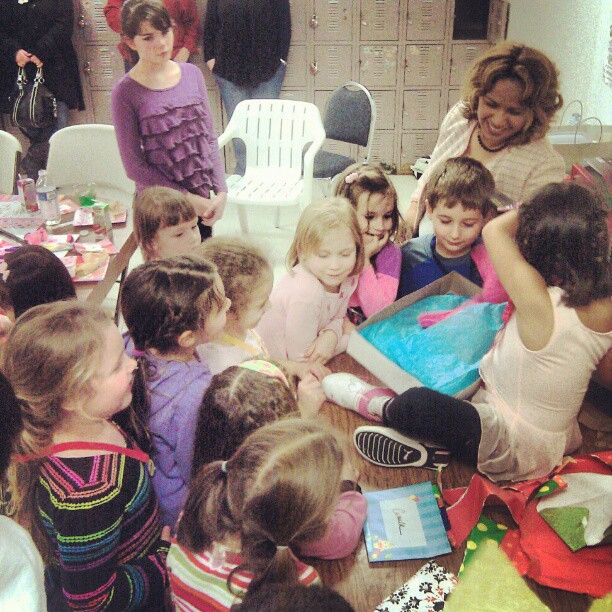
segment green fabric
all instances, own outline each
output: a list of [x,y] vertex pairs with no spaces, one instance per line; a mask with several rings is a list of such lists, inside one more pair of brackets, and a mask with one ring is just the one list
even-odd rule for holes
[[534,498],[538,498],[547,496],[553,493],[560,488],[561,488],[558,482],[556,482],[553,478],[542,485],[538,490],[534,497]]
[[506,526],[496,523],[485,516],[481,515],[478,522],[471,532],[467,540],[465,553],[463,562],[458,573],[458,577],[461,577],[466,567],[471,561],[477,551],[486,540],[494,541],[498,545],[500,544],[508,530]]
[[587,546],[585,539],[585,530],[589,516],[589,509],[581,507],[561,507],[557,508],[549,508],[539,511],[540,515],[568,546],[574,552]]

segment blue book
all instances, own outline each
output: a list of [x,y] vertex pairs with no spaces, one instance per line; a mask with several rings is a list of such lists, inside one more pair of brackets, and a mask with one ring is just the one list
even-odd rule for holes
[[428,558],[450,553],[451,549],[431,482],[425,482],[419,484],[381,491],[363,493],[368,502],[368,510],[364,528],[364,535],[369,562],[373,562]]

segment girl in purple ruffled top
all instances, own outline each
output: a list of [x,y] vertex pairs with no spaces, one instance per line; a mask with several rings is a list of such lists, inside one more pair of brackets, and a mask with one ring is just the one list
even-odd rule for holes
[[112,93],[112,113],[122,160],[128,176],[137,183],[137,191],[156,185],[177,189],[186,194],[200,218],[200,231],[203,238],[212,235],[212,225],[222,216],[227,196],[227,187],[202,71],[192,64],[172,62],[173,37],[172,22],[168,12],[160,0],[128,0],[123,6],[121,16],[122,31],[126,44],[139,55],[138,62],[115,87]]

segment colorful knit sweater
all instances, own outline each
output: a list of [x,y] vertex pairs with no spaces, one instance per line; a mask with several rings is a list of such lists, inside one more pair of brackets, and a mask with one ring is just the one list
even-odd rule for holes
[[85,610],[109,609],[122,610],[141,608],[151,610],[161,608],[167,581],[165,563],[168,547],[160,538],[161,531],[156,500],[146,465],[137,459],[118,452],[84,457],[71,458],[50,456],[42,462],[37,493],[40,515],[49,537],[58,563],[50,568],[52,581],[61,587],[63,598],[70,608]]

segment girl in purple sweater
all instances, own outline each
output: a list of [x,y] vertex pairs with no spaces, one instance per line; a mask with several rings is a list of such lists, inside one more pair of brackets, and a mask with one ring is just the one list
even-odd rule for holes
[[113,89],[111,106],[119,149],[127,175],[136,182],[137,191],[156,185],[174,188],[186,194],[201,219],[200,230],[203,238],[212,235],[211,227],[222,216],[227,196],[227,187],[203,76],[199,68],[187,63],[178,64],[171,60],[173,45],[173,33],[171,19],[167,10],[159,0],[128,0],[122,8],[121,21],[125,43],[140,56],[138,62]]
[[401,265],[401,250],[392,241],[397,231],[401,217],[398,208],[398,195],[393,185],[379,167],[360,163],[349,166],[337,179],[334,195],[347,198],[356,210],[364,245],[365,263],[356,288],[349,303],[348,315],[353,323],[358,324],[395,301],[397,295]]

